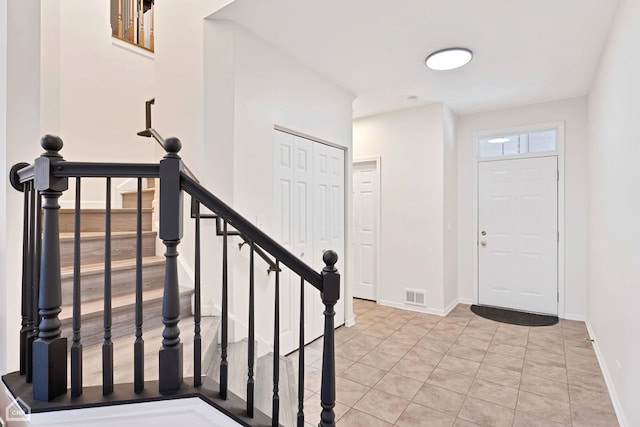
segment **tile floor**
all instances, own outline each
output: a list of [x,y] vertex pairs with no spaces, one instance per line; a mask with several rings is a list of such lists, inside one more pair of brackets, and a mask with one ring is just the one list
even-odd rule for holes
[[[336,418],[338,427],[381,426],[413,427],[426,426],[618,426],[617,420],[584,322],[564,321],[550,327],[525,327],[503,324],[481,318],[472,313],[467,305],[458,305],[446,318],[381,306],[369,301],[353,300],[357,325],[350,328],[342,327],[336,330]],[[318,426],[321,358],[322,340],[317,340],[305,349],[305,413],[308,426]]]

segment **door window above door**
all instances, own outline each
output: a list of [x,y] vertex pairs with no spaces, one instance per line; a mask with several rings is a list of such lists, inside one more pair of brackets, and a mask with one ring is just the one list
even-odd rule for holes
[[496,135],[479,138],[479,157],[484,158],[509,156],[513,155],[533,153],[554,152],[557,150],[557,129],[551,129],[534,132]]

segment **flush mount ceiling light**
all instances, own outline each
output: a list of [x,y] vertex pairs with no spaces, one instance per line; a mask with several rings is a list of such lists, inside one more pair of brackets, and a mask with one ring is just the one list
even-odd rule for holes
[[490,143],[494,143],[496,144],[509,142],[510,140],[509,138],[503,137],[499,137],[491,139],[490,139],[486,142]]
[[450,70],[461,67],[471,61],[473,55],[472,51],[466,48],[456,47],[452,48],[443,49],[432,53],[426,58],[425,63],[428,68],[439,71]]

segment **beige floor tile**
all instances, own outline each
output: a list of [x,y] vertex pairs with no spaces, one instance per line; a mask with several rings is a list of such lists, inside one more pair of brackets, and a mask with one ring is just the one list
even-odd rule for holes
[[456,420],[454,423],[453,427],[479,427],[479,425],[462,419],[460,418],[456,418]]
[[575,329],[587,332],[585,322],[581,321],[577,321],[564,319],[560,319],[560,323],[563,329]]
[[386,341],[398,343],[408,345],[412,347],[421,339],[421,336],[415,336],[410,334],[404,333],[406,332],[401,329],[390,336]]
[[360,411],[376,417],[390,423],[394,423],[398,419],[409,403],[409,401],[392,395],[379,390],[372,389],[355,404],[354,408]]
[[396,330],[392,329],[385,325],[379,324],[381,323],[376,323],[368,328],[361,330],[361,334],[379,338],[385,339],[392,335]]
[[412,323],[408,323],[408,324],[399,329],[397,332],[408,336],[411,336],[418,339],[416,342],[420,339],[424,337],[431,329],[428,327],[423,327],[419,325]]
[[458,344],[453,344],[449,349],[447,355],[453,356],[470,360],[478,362],[482,362],[486,354],[486,351],[474,348],[468,347]]
[[586,348],[566,346],[565,349],[565,354],[569,357],[573,355],[575,355],[585,357],[597,358],[597,357],[593,348]]
[[493,341],[490,345],[488,351],[490,352],[502,354],[518,358],[524,358],[525,354],[525,348],[518,346],[510,345],[497,342]]
[[608,393],[606,384],[602,375],[584,375],[584,373],[577,371],[572,371],[570,370],[567,372],[568,376],[568,381],[569,385],[575,385],[589,390],[596,391],[602,391]]
[[455,343],[461,345],[485,351],[487,351],[491,342],[491,339],[487,340],[472,336],[463,333],[456,341]]
[[574,427],[616,427],[620,425],[614,412],[604,411],[598,409],[587,405],[575,404],[572,403],[571,408],[571,413]]
[[455,356],[445,355],[437,367],[443,369],[460,373],[474,377],[481,363],[470,360],[456,357]]
[[433,409],[422,406],[415,403],[410,403],[395,424],[398,427],[452,427],[456,417],[442,413]]
[[[342,373],[352,365],[353,365],[354,361],[342,358],[338,356],[335,356],[335,371],[336,375],[340,375]],[[322,359],[317,360],[319,361],[314,362],[311,366],[317,369],[322,369]],[[297,364],[294,364],[295,368],[297,369]]]
[[427,383],[460,393],[466,394],[468,391],[473,381],[473,377],[442,369],[436,368],[427,380]]
[[321,384],[322,374],[321,370],[310,367],[306,367],[304,374],[304,387],[315,392],[321,391]]
[[438,340],[428,334],[421,339],[418,343],[416,343],[415,347],[440,353],[444,354],[448,351],[452,344],[451,342]]
[[380,419],[359,411],[355,409],[350,409],[337,423],[337,427],[391,427],[393,425]]
[[423,382],[419,381],[403,376],[390,372],[389,372],[373,387],[376,389],[406,399],[411,400],[422,386]]
[[493,341],[495,343],[497,343],[509,345],[523,347],[527,347],[528,343],[528,334],[517,335],[511,333],[498,330],[494,336]]
[[534,350],[530,348],[527,348],[525,359],[534,361],[550,365],[561,367],[566,367],[565,356],[548,351],[544,351]]
[[367,335],[360,332],[349,341],[350,344],[354,344],[359,346],[365,349],[370,350],[374,348],[383,342],[383,338]]
[[389,339],[384,341],[376,348],[377,350],[390,355],[402,357],[414,346],[397,342],[391,339]]
[[544,344],[534,343],[530,342],[527,346],[527,350],[534,350],[547,352],[554,353],[560,355],[565,355],[565,346],[562,344],[550,343],[552,344]]
[[567,372],[566,368],[559,367],[529,360],[525,360],[523,369],[523,373],[526,374],[537,376],[562,382],[567,382]]
[[424,384],[422,387],[414,397],[413,401],[422,405],[454,416],[457,415],[465,399],[465,395],[458,393],[439,387],[429,384]]
[[444,353],[442,353],[426,349],[421,348],[417,346],[407,352],[403,359],[424,364],[429,365],[436,366],[444,356]]
[[509,356],[505,354],[495,353],[488,352],[483,361],[483,363],[515,371],[522,371],[524,359],[516,357]]
[[504,386],[484,380],[476,378],[473,383],[469,391],[468,395],[476,398],[500,405],[511,409],[515,409],[518,396],[518,389]]
[[461,336],[475,338],[484,341],[490,342],[494,338],[495,334],[495,328],[479,327],[469,324],[464,330],[461,334]]
[[342,377],[366,386],[373,387],[379,380],[383,378],[386,373],[386,371],[367,365],[356,362],[352,365],[340,375]]
[[336,377],[336,401],[351,407],[370,390],[370,388],[350,380],[340,377]]
[[426,336],[433,340],[449,343],[451,344],[457,340],[458,334],[445,331],[441,330],[436,330],[437,324],[432,330],[428,332]]
[[509,370],[482,363],[476,375],[476,377],[502,385],[514,388],[518,388],[521,380],[521,373],[516,371]]
[[542,396],[567,402],[569,402],[569,394],[567,384],[549,379],[526,374],[523,374],[520,385],[520,389],[532,393]]
[[390,371],[393,367],[401,358],[400,356],[396,356],[390,355],[374,349],[361,358],[358,362],[381,369],[386,371]]
[[584,356],[569,353],[566,356],[566,366],[568,370],[577,371],[582,372],[588,375],[600,375],[601,373],[600,366],[596,357]]
[[524,391],[519,392],[517,407],[517,411],[533,414],[539,417],[560,423],[567,424],[571,422],[571,416],[569,403],[541,396]]
[[353,339],[346,342],[346,343],[336,347],[335,352],[336,356],[349,360],[353,361],[357,361],[370,351],[369,350],[361,346],[351,342],[355,338],[351,338]]
[[550,420],[544,419],[539,417],[534,414],[525,413],[516,411],[514,420],[513,427],[542,427],[540,426],[549,427],[558,427],[569,426],[572,424],[563,424],[554,422]]
[[494,427],[503,427],[512,426],[514,415],[514,411],[499,405],[470,397],[465,400],[458,417],[477,424],[481,426]]
[[462,332],[466,325],[466,324],[449,323],[441,321],[433,327],[433,331],[441,331],[446,332],[452,334],[458,335]]
[[435,368],[434,366],[428,365],[413,361],[403,358],[389,371],[424,383]]
[[594,391],[573,385],[569,385],[569,392],[570,400],[572,405],[579,405],[586,406],[604,412],[614,412],[610,397],[606,390]]

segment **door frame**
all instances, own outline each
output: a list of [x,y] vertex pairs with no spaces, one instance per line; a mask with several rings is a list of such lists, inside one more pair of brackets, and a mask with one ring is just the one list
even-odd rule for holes
[[[473,250],[473,303],[478,305],[479,297],[479,241],[478,237],[479,231],[479,211],[478,207],[479,201],[479,187],[478,164],[483,161],[504,160],[556,156],[558,160],[558,199],[557,203],[558,213],[558,230],[559,234],[557,258],[558,308],[558,317],[565,318],[565,188],[565,138],[564,121],[556,121],[524,126],[486,130],[473,133],[473,202],[472,206],[473,216],[473,234],[471,242]],[[493,157],[479,158],[479,140],[489,136],[533,132],[553,129],[557,130],[557,149],[553,152],[532,153]]]
[[[374,294],[376,303],[379,299],[379,286],[381,274],[381,242],[382,238],[381,233],[381,156],[375,156],[373,157],[364,157],[353,160],[353,165],[367,163],[374,163],[375,165],[376,172],[373,177],[377,190],[376,197],[374,201],[375,209],[375,213],[376,227],[375,231],[377,240],[376,239],[375,257],[376,261],[375,284]],[[353,176],[353,167],[350,172]],[[353,231],[353,224],[350,229]],[[351,293],[353,296],[353,289]],[[353,216],[351,220],[353,221]]]

